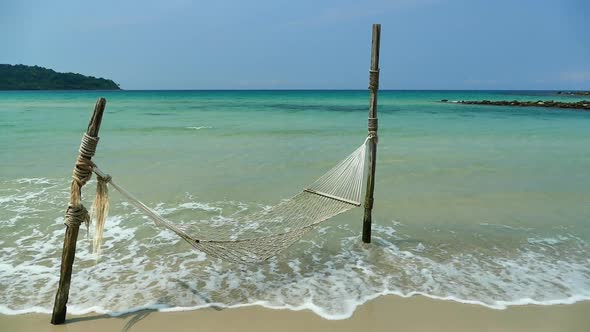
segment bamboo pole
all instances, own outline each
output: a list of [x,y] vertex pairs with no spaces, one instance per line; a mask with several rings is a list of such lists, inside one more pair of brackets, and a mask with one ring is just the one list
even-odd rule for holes
[[[64,323],[65,321],[70,286],[72,273],[72,268],[75,257],[76,245],[79,229],[79,225],[72,224],[66,226],[65,236],[64,240],[60,273],[60,278],[55,299],[51,323],[55,325]],[[106,103],[106,98],[99,98],[96,103],[94,110],[87,129],[86,134],[97,139]],[[81,186],[77,193],[71,190],[70,201],[70,206],[81,207],[80,199],[76,199],[76,193],[81,198]]]
[[365,208],[363,221],[362,240],[365,243],[371,243],[371,237],[372,211],[374,199],[375,173],[376,168],[377,144],[377,138],[378,122],[377,118],[379,74],[379,60],[380,42],[381,24],[373,24],[372,29],[372,39],[371,60],[369,81],[370,99],[368,121],[368,129],[370,138],[369,143],[369,160],[367,180],[365,200]]

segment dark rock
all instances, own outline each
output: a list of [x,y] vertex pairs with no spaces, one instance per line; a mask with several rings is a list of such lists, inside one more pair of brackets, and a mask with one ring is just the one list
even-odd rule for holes
[[570,96],[590,96],[590,91],[558,91],[557,94],[564,94]]
[[463,101],[457,102],[462,104],[479,105],[511,106],[539,107],[561,108],[576,109],[590,110],[590,101],[585,100],[576,102],[556,102],[552,100],[546,101],[539,100],[537,101],[519,101],[515,100],[511,101],[495,101],[484,100],[480,101]]

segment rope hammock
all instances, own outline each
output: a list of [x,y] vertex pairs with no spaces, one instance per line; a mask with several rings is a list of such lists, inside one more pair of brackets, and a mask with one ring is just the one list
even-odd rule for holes
[[361,205],[361,195],[366,158],[367,143],[371,138],[376,139],[374,132],[370,132],[369,136],[360,147],[298,194],[277,204],[271,208],[242,217],[235,223],[209,226],[207,230],[195,226],[177,225],[160,215],[118,184],[87,157],[92,155],[99,139],[84,135],[79,154],[85,158],[79,158],[73,175],[73,185],[81,187],[88,181],[94,172],[97,176],[98,183],[96,196],[91,210],[92,219],[82,204],[76,209],[69,207],[65,219],[66,224],[86,222],[87,226],[91,220],[95,220],[94,252],[99,255],[108,207],[108,183],[131,203],[157,224],[171,230],[195,248],[209,255],[233,262],[252,263],[266,260],[293,244],[321,222]]

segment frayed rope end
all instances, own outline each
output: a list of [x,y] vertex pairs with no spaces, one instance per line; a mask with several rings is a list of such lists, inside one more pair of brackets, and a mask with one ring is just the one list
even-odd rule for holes
[[95,223],[95,230],[93,242],[93,252],[98,260],[100,256],[101,248],[103,237],[105,223],[109,208],[108,191],[108,182],[110,181],[110,177],[103,177],[97,176],[97,189],[95,199],[92,206],[91,215]]

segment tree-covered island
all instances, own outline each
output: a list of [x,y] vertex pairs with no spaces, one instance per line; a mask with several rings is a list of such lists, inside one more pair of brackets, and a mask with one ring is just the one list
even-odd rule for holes
[[53,70],[37,66],[0,64],[0,90],[120,90],[119,85],[112,80],[83,75],[75,73],[60,73]]

